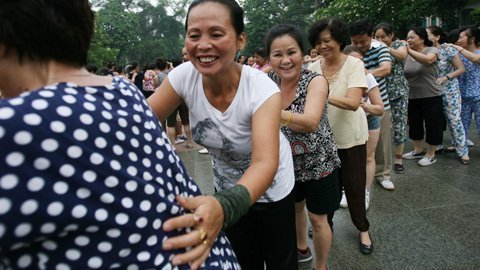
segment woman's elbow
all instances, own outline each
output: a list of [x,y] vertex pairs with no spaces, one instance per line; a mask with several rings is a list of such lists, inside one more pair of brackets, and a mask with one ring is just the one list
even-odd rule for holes
[[426,61],[428,65],[431,65],[436,64],[437,60],[438,60],[437,57],[430,57],[432,58],[428,58]]
[[348,104],[348,110],[355,111],[357,111],[361,104],[360,102],[358,103],[354,103]]
[[309,122],[305,129],[305,132],[308,133],[312,133],[316,131],[318,127],[318,122],[316,121],[313,121]]

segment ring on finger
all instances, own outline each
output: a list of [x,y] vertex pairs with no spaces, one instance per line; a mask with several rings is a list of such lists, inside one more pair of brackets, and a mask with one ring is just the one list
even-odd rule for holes
[[209,244],[208,243],[208,242],[205,238],[205,241],[204,239],[202,243],[205,245]]
[[200,235],[198,236],[200,236],[200,240],[202,241],[206,241],[207,235],[207,233],[205,232],[206,231],[200,228],[199,231]]

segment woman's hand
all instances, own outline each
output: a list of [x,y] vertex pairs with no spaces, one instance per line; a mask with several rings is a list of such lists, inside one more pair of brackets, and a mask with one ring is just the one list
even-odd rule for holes
[[218,200],[211,196],[200,196],[188,198],[177,196],[178,203],[184,208],[193,212],[184,215],[169,219],[164,223],[163,228],[167,232],[183,228],[194,228],[191,232],[178,236],[166,239],[163,244],[163,249],[168,250],[191,247],[191,249],[182,254],[175,255],[172,260],[172,264],[177,265],[186,264],[190,264],[191,269],[198,269],[208,257],[213,244],[221,230],[224,222],[224,216],[222,208]]
[[437,78],[436,83],[439,85],[443,85],[447,80],[448,82],[448,78],[445,76],[441,76],[443,77]]

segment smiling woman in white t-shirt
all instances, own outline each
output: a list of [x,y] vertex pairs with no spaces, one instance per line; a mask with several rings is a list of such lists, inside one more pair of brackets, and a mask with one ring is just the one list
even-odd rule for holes
[[[289,143],[279,130],[280,116],[280,96],[278,87],[263,72],[235,62],[235,55],[244,47],[246,40],[243,21],[243,9],[234,1],[194,1],[187,13],[185,46],[191,60],[171,71],[158,90],[147,100],[162,122],[183,99],[189,109],[193,140],[207,148],[212,158],[216,193],[213,200],[211,196],[196,198],[183,206],[189,209],[196,209],[195,213],[203,218],[209,242],[216,237],[225,221],[226,232],[243,269],[263,269],[264,264],[270,269],[297,269],[297,256],[295,249],[294,199],[292,193],[294,182],[293,164]],[[179,238],[167,240],[174,247],[196,246],[178,259],[184,260],[206,256],[208,251],[203,244],[197,245],[198,234],[185,235],[182,242]],[[185,217],[166,223],[174,226],[169,228],[191,226],[191,218]]]

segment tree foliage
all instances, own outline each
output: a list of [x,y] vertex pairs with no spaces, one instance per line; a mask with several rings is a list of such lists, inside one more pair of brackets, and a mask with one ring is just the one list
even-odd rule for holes
[[442,19],[444,27],[448,30],[456,27],[457,19],[455,9],[465,3],[465,0],[372,0],[368,1],[358,0],[337,0],[328,2],[325,8],[319,9],[316,13],[317,18],[336,16],[342,19],[347,23],[363,18],[368,18],[374,24],[385,21],[391,23],[401,36],[407,33],[409,27],[419,25],[425,16],[437,16]]
[[478,8],[474,9],[472,12],[471,11],[469,15],[473,23],[478,24],[480,24],[480,8]]
[[313,21],[316,4],[319,0],[306,0],[302,1],[294,0],[272,0],[268,1],[250,0],[243,0],[243,6],[245,11],[246,23],[247,44],[245,51],[251,54],[255,48],[264,46],[264,39],[267,32],[273,25],[281,23],[287,23],[295,25],[306,34],[309,24]]
[[[99,65],[104,65],[111,60],[123,64],[134,61],[144,64],[151,62],[158,57],[171,58],[179,58],[184,39],[184,27],[185,7],[193,0],[158,0],[156,5],[152,5],[150,0],[90,0],[96,12],[96,26],[94,38],[89,55],[89,62]],[[436,16],[440,17],[446,30],[457,27],[458,21],[456,14],[457,8],[468,2],[464,0],[304,0],[238,0],[245,10],[247,41],[245,52],[251,54],[255,48],[264,46],[264,39],[267,32],[273,25],[281,23],[288,23],[296,25],[303,33],[305,38],[309,26],[314,20],[326,17],[337,16],[349,23],[361,18],[367,18],[374,24],[384,21],[392,23],[398,36],[404,37],[410,26],[419,25],[424,16]],[[471,18],[475,21],[480,21],[480,10],[472,13]],[[306,50],[309,47],[305,39]]]
[[138,62],[143,65],[154,61],[157,57],[170,58],[180,57],[180,51],[183,45],[183,36],[184,32],[183,25],[181,21],[185,14],[185,7],[188,0],[161,0],[155,5],[146,0],[91,0],[92,6],[96,11],[96,23],[95,33],[91,48],[89,52],[89,62],[101,66],[111,61],[123,64],[134,61]]
[[95,30],[94,37],[91,43],[87,61],[92,64],[96,64],[97,66],[104,65],[107,63],[116,59],[120,49],[109,47],[108,42],[108,38],[105,33],[104,29],[96,22],[95,26]]

